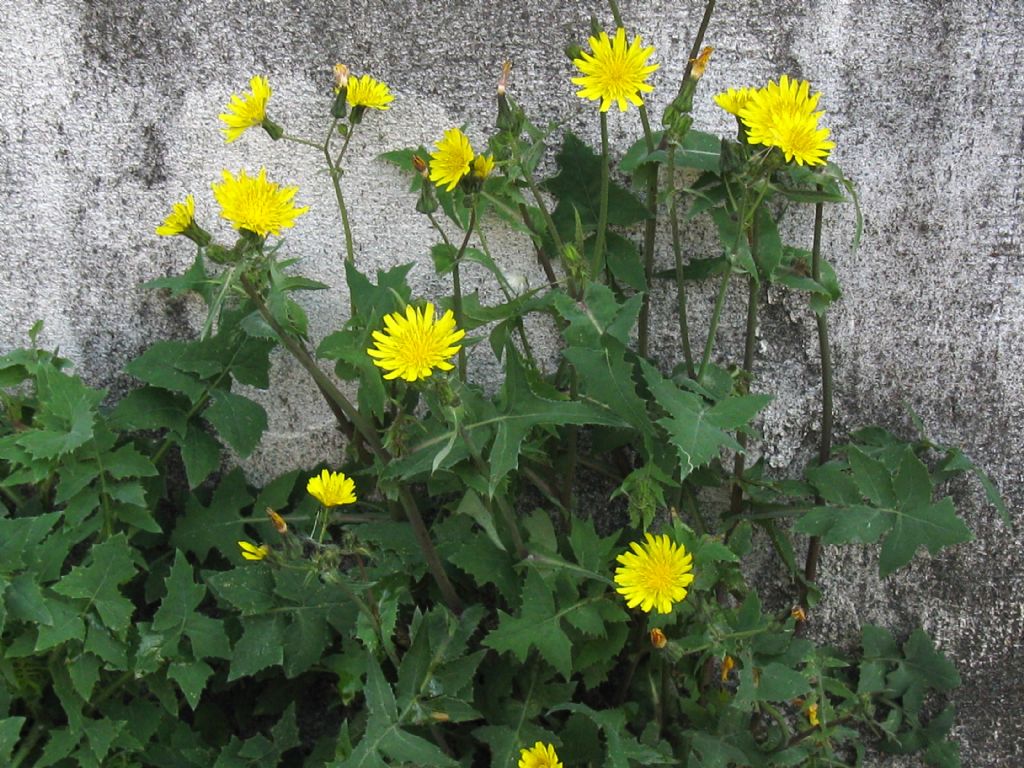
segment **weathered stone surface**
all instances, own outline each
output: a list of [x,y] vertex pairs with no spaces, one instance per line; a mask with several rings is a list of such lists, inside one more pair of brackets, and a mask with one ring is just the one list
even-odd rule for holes
[[[414,213],[401,176],[373,158],[378,151],[434,140],[446,126],[465,123],[472,139],[482,141],[491,124],[493,82],[502,59],[515,58],[514,92],[538,121],[560,118],[593,139],[597,120],[574,100],[562,47],[588,28],[588,14],[608,15],[601,3],[479,0],[224,3],[88,2],[81,0],[15,0],[0,5],[0,248],[7,277],[0,289],[5,315],[0,350],[19,344],[34,319],[45,318],[44,344],[59,346],[90,380],[121,390],[131,385],[119,368],[153,339],[195,332],[198,308],[140,290],[142,281],[185,268],[190,249],[152,234],[171,202],[193,191],[203,220],[213,225],[216,210],[207,188],[221,168],[268,166],[271,177],[299,185],[311,211],[288,238],[287,250],[333,289],[309,299],[316,339],[343,318],[342,245],[330,188],[313,152],[253,134],[225,147],[215,119],[227,97],[257,72],[268,74],[275,89],[271,111],[293,134],[313,136],[322,132],[330,65],[339,59],[390,82],[398,97],[390,113],[370,116],[353,142],[345,184],[351,202],[359,263],[367,267],[416,260],[413,278],[423,296],[445,291],[426,261],[429,230]],[[954,4],[940,0],[750,0],[720,4],[707,41],[717,48],[697,112],[702,129],[731,131],[730,121],[707,97],[717,88],[758,83],[783,72],[808,78],[820,89],[837,146],[833,157],[858,184],[866,223],[860,251],[850,250],[852,211],[831,212],[827,245],[847,294],[833,314],[840,430],[873,421],[905,431],[911,405],[939,441],[959,443],[997,478],[1015,515],[1024,503],[1024,368],[1024,260],[1021,246],[1024,145],[1024,6],[1017,0]],[[965,684],[956,696],[965,766],[1005,766],[1024,763],[1024,614],[1019,597],[1024,580],[1024,536],[1004,529],[971,485],[955,488],[978,539],[879,583],[873,553],[827,551],[823,579],[829,595],[816,620],[819,633],[839,639],[864,620],[908,629],[922,623],[957,661]],[[778,469],[810,457],[816,437],[817,354],[811,319],[798,301],[775,295],[764,316],[758,375],[781,395],[766,417],[764,453]],[[261,396],[271,415],[271,434],[246,469],[257,478],[283,466],[313,464],[338,450],[329,415],[310,386],[282,360],[271,393]],[[673,91],[703,4],[623,2],[623,13],[657,50],[662,66],[650,104],[656,117]],[[654,347],[673,355],[675,323],[667,293],[658,293]],[[515,237],[493,231],[506,267],[540,280]],[[637,129],[635,115],[612,115],[612,133],[619,150]],[[731,297],[722,338],[739,334],[743,299],[738,289]],[[472,355],[484,379],[496,370],[483,344]],[[809,243],[809,221],[799,212],[793,236]],[[697,293],[693,311],[706,316],[710,295]],[[708,242],[692,235],[695,254]]]

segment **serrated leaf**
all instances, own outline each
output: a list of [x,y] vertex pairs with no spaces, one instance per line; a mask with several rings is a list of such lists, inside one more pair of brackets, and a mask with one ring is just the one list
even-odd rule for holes
[[75,690],[83,700],[89,700],[100,675],[100,659],[90,653],[83,653],[72,659],[69,659],[68,672]]
[[52,618],[52,624],[39,626],[35,646],[35,651],[44,651],[62,644],[71,640],[82,640],[85,633],[85,625],[78,609],[58,600],[49,600],[47,606]]
[[188,354],[189,342],[165,340],[154,343],[141,355],[128,363],[124,368],[128,373],[149,384],[173,392],[179,392],[187,395],[190,401],[196,403],[205,393],[205,386],[194,374],[183,372],[176,364]]
[[187,397],[156,387],[144,386],[129,393],[118,402],[108,418],[108,423],[114,428],[122,431],[167,429],[182,436],[185,432],[190,403]]
[[137,570],[132,555],[133,551],[124,534],[118,534],[93,547],[86,565],[73,567],[71,571],[52,587],[55,592],[68,597],[86,599],[89,605],[94,608],[108,627],[116,632],[127,629],[134,610],[134,604],[121,594],[119,586],[133,578]]
[[184,438],[179,442],[181,456],[190,488],[196,488],[213,472],[220,467],[221,447],[217,440],[195,423],[190,423],[187,427]]
[[286,641],[283,618],[277,614],[242,617],[243,634],[235,645],[228,678],[229,682],[244,676],[252,675],[273,665],[281,665],[283,661],[283,648]]
[[26,717],[7,717],[0,720],[0,761],[6,762],[10,762],[13,750],[18,742],[20,733],[26,721]]
[[208,680],[213,674],[213,669],[203,661],[197,661],[173,662],[168,666],[167,677],[176,682],[193,710],[197,707],[199,700]]
[[246,397],[223,390],[216,390],[213,395],[211,405],[203,411],[203,416],[214,428],[219,436],[243,458],[251,454],[267,428],[267,414],[262,406]]
[[243,536],[243,526],[248,520],[241,515],[241,510],[253,502],[248,490],[244,475],[240,469],[235,468],[221,480],[208,506],[204,506],[193,494],[186,501],[184,514],[180,515],[171,538],[171,545],[195,554],[200,560],[204,560],[213,547],[234,556],[237,549],[236,542]]
[[744,668],[739,672],[740,686],[737,696],[737,701],[753,702],[762,701],[788,701],[808,693],[811,689],[811,684],[803,674],[781,663],[773,662],[760,669],[758,674],[751,668]]
[[148,457],[144,455],[130,445],[124,445],[112,453],[107,454],[103,459],[104,468],[110,476],[117,480],[155,476],[158,472]]
[[572,672],[571,655],[571,642],[559,623],[565,611],[556,612],[554,598],[549,588],[537,572],[532,570],[527,573],[523,590],[522,607],[519,617],[514,617],[499,610],[499,626],[487,635],[482,643],[500,652],[510,652],[521,662],[525,662],[531,647],[536,647],[544,659],[567,680]]

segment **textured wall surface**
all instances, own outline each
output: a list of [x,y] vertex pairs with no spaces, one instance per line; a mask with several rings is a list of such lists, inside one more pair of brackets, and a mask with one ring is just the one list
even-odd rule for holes
[[[229,95],[256,73],[267,74],[275,90],[270,113],[293,134],[313,136],[323,131],[331,64],[342,60],[389,83],[398,96],[390,113],[371,115],[353,141],[345,182],[352,209],[358,262],[365,268],[415,260],[413,277],[420,294],[441,293],[423,247],[430,235],[405,192],[405,180],[374,157],[378,151],[434,141],[444,128],[463,123],[474,142],[483,142],[493,121],[493,84],[502,59],[515,59],[513,91],[535,120],[566,119],[572,128],[594,139],[597,119],[574,98],[563,46],[587,29],[589,14],[609,15],[598,0],[435,0],[196,1],[9,0],[0,5],[0,251],[6,279],[0,285],[0,351],[21,343],[34,319],[45,319],[44,344],[58,345],[88,379],[120,391],[132,384],[119,368],[156,338],[194,333],[198,308],[138,288],[143,281],[185,269],[191,249],[152,235],[171,202],[195,192],[199,218],[217,230],[209,184],[223,168],[267,166],[272,178],[301,185],[300,202],[312,210],[289,235],[286,248],[333,289],[310,298],[313,337],[321,337],[343,317],[342,245],[330,188],[313,152],[253,132],[226,147],[215,119]],[[709,94],[723,87],[758,84],[783,72],[810,79],[820,91],[837,147],[832,156],[858,184],[866,223],[859,252],[849,249],[852,211],[836,210],[829,220],[828,247],[847,295],[833,313],[840,430],[874,421],[905,432],[912,405],[939,441],[959,443],[996,477],[1016,518],[1024,502],[1024,255],[1021,247],[1024,173],[1024,4],[1017,0],[958,3],[941,0],[721,0],[707,41],[717,48],[697,110],[700,129],[731,132],[731,119],[712,105]],[[965,684],[956,697],[965,766],[1024,766],[1024,533],[1005,530],[970,483],[956,489],[977,540],[916,564],[885,583],[877,581],[874,551],[827,551],[823,563],[827,602],[818,612],[817,632],[839,638],[866,620],[907,630],[921,623],[957,662]],[[766,417],[764,452],[777,469],[807,459],[816,436],[814,419],[802,415],[817,396],[817,355],[811,319],[800,301],[778,295],[765,311],[757,376],[781,394]],[[255,479],[285,465],[311,465],[336,449],[330,416],[309,385],[281,360],[271,393],[261,398],[270,412],[271,434],[245,467]],[[703,3],[655,0],[621,3],[630,25],[656,46],[661,66],[650,102],[655,116],[675,89]],[[515,238],[495,227],[490,237],[507,268],[538,280]],[[675,347],[671,304],[658,295],[654,349]],[[618,149],[639,129],[632,113],[610,120]],[[738,333],[743,298],[731,296],[725,334]],[[472,357],[479,371],[493,365],[483,344]],[[695,313],[706,309],[708,296],[697,296]]]

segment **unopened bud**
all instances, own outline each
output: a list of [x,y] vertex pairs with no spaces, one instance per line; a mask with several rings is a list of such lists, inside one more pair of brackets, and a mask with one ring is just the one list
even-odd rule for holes
[[437,722],[447,722],[451,719],[448,713],[438,711],[430,712],[430,717]]
[[806,622],[806,613],[801,605],[795,605],[791,610],[790,616],[798,622]]
[[286,522],[281,515],[269,507],[267,507],[265,511],[279,534],[283,535],[289,530]]
[[569,59],[574,61],[582,58],[583,50],[577,43],[569,43],[564,50],[565,54]]
[[506,92],[510,76],[512,65],[511,60],[507,60],[502,63],[502,68],[497,85],[497,96],[504,96]]
[[721,673],[721,680],[723,683],[727,682],[731,671],[735,666],[735,661],[730,655],[726,655],[722,662]]
[[662,630],[658,628],[655,628],[650,631],[650,641],[653,647],[657,649],[663,649],[668,643],[667,637]]
[[421,156],[414,154],[411,159],[414,170],[419,174],[425,176],[428,170],[428,166],[425,160]]
[[335,93],[347,88],[350,71],[346,65],[341,63],[334,64],[333,72],[335,87]]
[[690,78],[693,80],[698,80],[703,76],[709,60],[713,51],[712,46],[706,46],[696,58],[691,60]]

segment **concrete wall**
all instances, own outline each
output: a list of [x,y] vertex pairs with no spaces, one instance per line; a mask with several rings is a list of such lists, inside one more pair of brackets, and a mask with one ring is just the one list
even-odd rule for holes
[[[567,117],[572,128],[594,138],[594,113],[575,100],[562,47],[587,29],[589,14],[609,15],[597,0],[292,1],[226,2],[10,0],[0,5],[0,254],[2,262],[0,350],[19,344],[34,319],[45,318],[44,344],[59,346],[90,380],[120,390],[131,384],[118,369],[154,339],[194,332],[197,307],[138,289],[142,281],[183,269],[192,257],[188,247],[152,235],[171,202],[195,192],[200,218],[216,229],[210,183],[221,169],[267,165],[273,178],[301,185],[300,201],[312,208],[288,237],[288,253],[305,258],[304,271],[333,285],[310,302],[315,338],[343,318],[342,243],[328,183],[311,152],[252,133],[229,147],[221,142],[216,118],[227,98],[255,73],[267,73],[275,90],[270,112],[294,134],[319,135],[327,107],[330,66],[337,60],[389,82],[397,96],[391,112],[371,115],[353,142],[347,178],[359,263],[365,267],[417,260],[413,276],[424,296],[446,290],[432,277],[424,243],[429,236],[399,175],[373,158],[378,151],[436,139],[445,127],[465,123],[471,138],[481,143],[493,122],[493,80],[504,57],[515,59],[513,92],[539,121]],[[699,128],[730,132],[731,120],[711,104],[710,93],[727,86],[757,84],[784,72],[810,79],[820,91],[837,146],[833,157],[858,184],[866,219],[863,246],[850,253],[850,211],[830,213],[828,245],[847,295],[833,313],[841,430],[872,420],[903,431],[911,404],[940,440],[959,443],[997,478],[1015,515],[1024,503],[1024,372],[1024,259],[1021,252],[1024,139],[1024,5],[1017,0],[958,3],[935,0],[747,0],[721,3],[707,41],[717,47],[698,108]],[[957,697],[965,766],[1024,765],[1023,534],[1005,530],[970,484],[958,489],[978,540],[917,564],[883,585],[874,576],[874,552],[827,552],[823,564],[830,596],[820,614],[819,631],[838,637],[861,621],[926,627],[956,660],[965,683]],[[798,413],[816,398],[817,356],[811,321],[800,302],[776,295],[765,312],[759,376],[782,394],[766,419],[767,455],[775,467],[806,459],[815,438],[815,423]],[[271,414],[271,435],[246,468],[257,478],[284,464],[313,464],[335,447],[329,416],[307,384],[283,362],[275,373],[277,389],[263,399]],[[650,103],[655,116],[673,92],[702,8],[701,2],[625,2],[622,10],[662,62]],[[516,240],[494,228],[491,236],[509,269],[531,274]],[[618,148],[637,130],[635,113],[610,120]],[[665,350],[673,346],[671,309],[656,312]],[[739,330],[742,297],[730,300],[727,334]],[[697,296],[695,312],[706,311],[708,296]],[[473,365],[491,365],[480,349]]]

